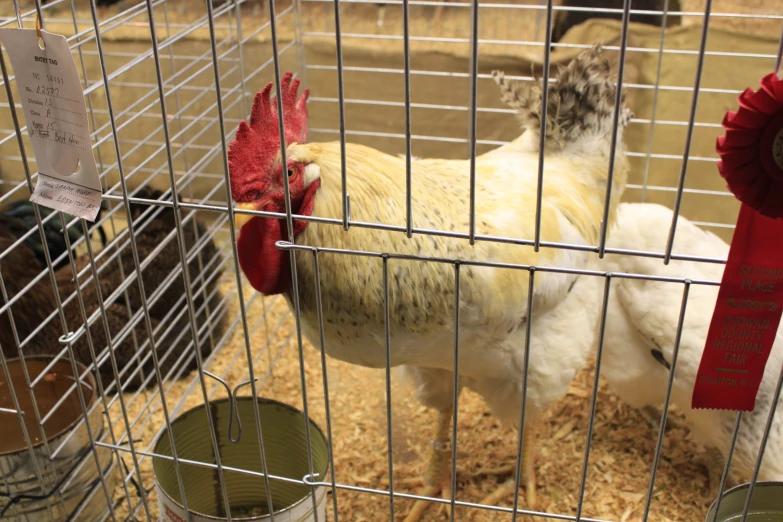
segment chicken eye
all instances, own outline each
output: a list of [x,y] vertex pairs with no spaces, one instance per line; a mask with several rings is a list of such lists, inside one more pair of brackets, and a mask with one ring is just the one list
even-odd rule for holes
[[287,173],[289,178],[293,176],[294,174],[294,170],[292,169],[288,169]]

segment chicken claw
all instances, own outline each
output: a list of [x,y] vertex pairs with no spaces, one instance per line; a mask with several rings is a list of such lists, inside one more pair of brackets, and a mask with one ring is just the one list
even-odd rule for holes
[[[525,486],[526,494],[526,507],[529,509],[534,509],[536,504],[536,484],[533,451],[533,444],[535,437],[534,433],[530,427],[526,427],[522,445],[522,472],[520,478],[520,484]],[[502,476],[508,474],[514,475],[505,481],[493,492],[480,501],[480,504],[489,505],[497,505],[499,501],[503,499],[514,491],[516,466],[506,467],[487,471],[479,473],[483,475],[495,475]]]

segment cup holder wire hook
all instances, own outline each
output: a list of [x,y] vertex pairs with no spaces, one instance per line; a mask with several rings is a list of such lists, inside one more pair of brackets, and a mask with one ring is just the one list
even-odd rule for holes
[[[203,373],[223,385],[227,393],[229,402],[229,412],[228,435],[229,441],[233,443],[237,443],[241,440],[242,434],[242,426],[241,419],[238,412],[237,399],[238,392],[241,388],[250,384],[252,380],[243,381],[234,388],[233,393],[227,381],[218,376],[205,370]],[[237,437],[235,439],[232,435],[233,424],[235,417],[238,429]],[[259,378],[255,378],[254,381],[259,381]]]

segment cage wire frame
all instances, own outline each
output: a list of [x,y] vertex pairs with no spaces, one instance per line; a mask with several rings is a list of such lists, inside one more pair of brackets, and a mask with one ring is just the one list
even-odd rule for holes
[[[536,237],[523,240],[477,234],[475,228],[475,145],[504,145],[494,141],[476,139],[477,112],[514,112],[506,109],[479,108],[476,94],[478,74],[478,43],[493,43],[478,36],[480,9],[504,8],[536,11],[539,22],[545,20],[545,41],[503,42],[515,45],[544,46],[544,71],[550,71],[550,49],[553,47],[581,47],[575,44],[551,43],[552,20],[554,12],[565,8],[554,6],[552,0],[537,5],[481,4],[478,1],[450,3],[449,8],[470,8],[471,39],[410,36],[410,6],[439,6],[439,1],[404,0],[385,2],[403,8],[403,36],[342,33],[341,3],[332,0],[296,0],[278,14],[274,1],[268,1],[269,19],[251,35],[242,35],[242,1],[225,2],[221,7],[206,1],[206,15],[185,26],[170,23],[166,0],[144,0],[120,13],[99,22],[95,0],[89,0],[93,28],[79,32],[74,0],[57,0],[44,7],[35,0],[35,10],[22,13],[18,0],[14,0],[15,16],[0,21],[0,27],[23,27],[23,20],[37,17],[46,28],[47,9],[69,3],[75,35],[67,39],[72,51],[78,53],[93,140],[104,190],[103,198],[110,210],[93,225],[81,219],[67,220],[59,211],[43,217],[34,204],[36,226],[0,255],[0,261],[36,231],[45,247],[47,243],[43,225],[58,219],[62,227],[80,226],[84,235],[73,243],[64,235],[68,251],[55,260],[44,247],[46,267],[23,291],[27,291],[48,277],[53,286],[56,308],[44,323],[23,340],[13,330],[19,356],[24,361],[24,350],[36,333],[59,319],[63,346],[48,367],[67,357],[77,375],[73,344],[83,336],[88,340],[92,365],[88,369],[110,364],[115,381],[105,387],[96,375],[98,398],[92,408],[102,408],[109,422],[108,433],[97,437],[87,425],[91,451],[98,465],[97,447],[110,450],[122,477],[122,490],[134,517],[142,513],[152,519],[140,463],[150,457],[173,460],[185,509],[188,510],[180,462],[215,469],[220,479],[224,503],[229,506],[223,473],[227,470],[261,477],[265,482],[271,521],[275,515],[269,486],[272,480],[326,488],[331,491],[332,516],[338,521],[339,490],[388,496],[391,521],[395,517],[394,499],[424,500],[449,505],[449,520],[455,520],[455,508],[459,506],[511,513],[514,521],[521,514],[561,520],[599,521],[582,515],[603,350],[603,337],[612,282],[616,277],[682,284],[682,296],[672,361],[642,520],[648,520],[665,431],[680,339],[691,285],[718,285],[715,281],[347,250],[294,244],[293,218],[341,226],[348,232],[351,226],[403,232],[408,239],[415,234],[442,235],[467,240],[472,244],[482,240],[532,246],[597,252],[601,258],[608,253],[656,258],[667,264],[671,259],[725,264],[725,259],[688,256],[672,252],[683,193],[698,189],[684,189],[689,161],[716,162],[715,158],[694,157],[690,155],[694,127],[719,127],[718,124],[698,122],[695,116],[700,92],[735,94],[734,90],[701,88],[701,75],[706,55],[774,59],[778,71],[783,57],[783,33],[777,55],[706,52],[710,18],[730,16],[783,20],[783,16],[712,13],[712,0],[707,0],[704,12],[680,12],[681,16],[702,17],[703,25],[699,51],[663,49],[668,1],[663,11],[631,10],[631,0],[625,0],[623,9],[568,8],[570,10],[623,13],[620,46],[606,48],[620,51],[614,125],[617,126],[621,89],[654,89],[653,110],[650,120],[634,119],[633,123],[650,125],[647,152],[628,152],[628,156],[645,157],[642,199],[644,202],[651,158],[680,159],[683,161],[675,190],[674,216],[664,252],[628,251],[606,247],[606,227],[602,226],[598,245],[571,245],[540,240],[545,133],[542,132],[536,201]],[[444,263],[454,266],[455,312],[451,485],[456,492],[460,270],[465,265],[528,271],[531,290],[537,273],[565,273],[605,278],[595,373],[576,514],[547,513],[519,508],[520,460],[523,441],[527,382],[523,387],[513,507],[488,506],[456,499],[456,493],[448,500],[394,491],[388,265],[390,259],[405,259],[423,263]],[[227,110],[241,105],[242,114],[248,114],[247,97],[253,95],[247,84],[263,70],[272,68],[276,90],[280,90],[280,58],[288,52],[296,52],[298,72],[303,80],[308,70],[336,70],[339,98],[311,97],[309,102],[338,104],[338,129],[311,129],[311,132],[339,134],[342,154],[342,219],[292,215],[288,179],[284,177],[285,213],[233,209],[233,206],[212,202],[221,187],[231,201],[227,159],[227,126],[233,131],[238,122],[226,117]],[[276,243],[293,257],[296,250],[313,254],[330,469],[330,477],[319,477],[313,471],[309,425],[305,424],[309,474],[299,480],[268,473],[257,400],[259,390],[271,375],[276,361],[295,335],[304,414],[309,419],[296,264],[291,262],[295,328],[277,354],[272,354],[270,340],[282,328],[283,317],[271,329],[266,315],[277,300],[254,293],[245,302],[236,246],[235,214],[285,218],[288,240]],[[318,259],[321,254],[380,258],[383,266],[386,356],[385,377],[389,490],[336,482]],[[227,371],[217,377],[205,369],[232,331],[241,329],[244,348],[236,352],[229,368],[245,355],[263,472],[224,467],[218,453],[212,414],[207,410],[216,463],[185,461],[178,457],[170,423],[183,408],[185,399],[197,385],[207,403],[219,390]],[[411,141],[427,139],[467,144],[470,157],[469,230],[466,233],[415,228],[412,217]],[[351,220],[345,142],[352,135],[405,139],[406,221],[404,224],[376,224]],[[401,102],[381,103],[405,107],[405,134],[348,130],[345,119],[345,103],[379,104],[372,100],[345,99],[344,74],[348,72],[403,74],[406,98]],[[157,216],[164,208],[173,208],[176,226],[159,248],[176,240],[180,263],[167,275],[166,282],[147,296],[141,272],[154,261],[154,256],[140,261],[135,237],[144,230],[146,223],[136,227],[130,211],[130,202],[150,205],[141,216]],[[173,409],[167,406],[166,393],[174,380],[182,376],[184,365],[176,365],[166,376],[162,375],[154,339],[169,334],[178,320],[187,314],[187,329],[192,339],[178,360],[195,359],[199,371]],[[404,41],[404,65],[402,70],[344,66],[342,38],[377,38]],[[410,41],[423,40],[470,44],[470,70],[465,73],[413,70],[410,63]],[[471,85],[466,107],[411,103],[411,75],[443,75],[451,78],[467,78]],[[113,231],[112,244],[131,248],[134,270],[130,274],[121,273],[123,283],[107,297],[101,294],[102,252],[94,253],[89,238],[104,223]],[[468,139],[416,135],[411,134],[411,107],[460,110],[468,113]],[[14,132],[0,139],[0,145],[16,139],[26,182],[15,186],[5,179],[0,182],[13,187],[0,197],[0,204],[22,193],[25,187],[31,192],[38,175],[31,169],[22,136],[26,129],[18,117],[11,84],[15,78],[10,75],[1,52],[0,62]],[[102,34],[139,16],[148,16],[151,49],[134,58],[133,54],[103,50]],[[157,83],[142,85],[150,90],[123,111],[114,112],[110,86],[120,83],[118,78],[146,59],[153,58]],[[661,60],[664,54],[697,54],[696,75],[693,88],[660,85]],[[658,49],[627,47],[630,14],[662,14],[660,45]],[[626,52],[656,52],[659,58],[655,85],[622,84]],[[157,406],[163,411],[165,423],[156,432],[169,431],[172,457],[154,454],[151,442],[146,448],[138,448],[133,433],[146,424]],[[660,90],[679,90],[693,93],[688,121],[656,121],[656,108]],[[657,125],[687,126],[686,141],[682,156],[652,153],[653,130]],[[198,91],[196,100],[215,94],[214,102],[207,111],[217,110],[218,119],[185,142],[186,134],[203,115],[188,116],[187,110],[194,102],[182,103],[180,94],[187,89]],[[303,3],[334,3],[334,33],[304,31],[301,20]],[[337,65],[307,65],[304,60],[304,37],[327,36],[336,39]],[[209,49],[179,68],[172,46],[197,28],[209,26]],[[168,174],[170,186],[157,201],[134,196],[126,180],[144,174]],[[185,292],[165,320],[155,329],[149,311],[162,294],[180,276],[184,281]],[[267,28],[271,33],[272,57],[248,72],[243,44]],[[160,118],[160,127],[123,154],[119,131],[154,113]],[[207,298],[197,311],[194,295],[201,293],[206,296],[208,282],[225,266],[234,269],[234,287],[215,304]],[[143,401],[142,386],[129,398],[117,391],[123,376],[139,374],[145,383],[157,382],[142,411],[132,420],[128,411],[128,403]],[[188,253],[181,228],[195,219],[197,211],[211,212],[219,217]],[[768,414],[742,520],[746,520],[775,413],[775,400]],[[53,265],[66,259],[76,282],[75,293],[61,301]],[[124,300],[129,312],[127,327],[113,337],[109,330],[106,305]],[[118,368],[112,346],[132,338],[138,364]],[[214,323],[228,313],[228,302],[233,297],[239,301],[239,313],[220,339],[213,339]],[[229,232],[229,241],[210,260],[201,259],[204,246],[223,228]],[[145,144],[158,148],[149,158],[128,172],[122,160]],[[200,202],[192,197],[192,177],[202,175],[215,180],[215,186]],[[719,489],[724,492],[743,413],[738,413]],[[278,41],[277,26],[280,20],[292,16],[295,28],[295,40],[282,46]],[[10,388],[15,409],[0,414],[15,414],[22,427],[28,451],[33,455],[33,441],[26,429],[16,390]],[[96,114],[103,113],[94,106],[90,95],[104,89],[109,124],[97,125]],[[98,295],[99,310],[89,315],[83,301],[82,290],[92,284]],[[101,81],[88,82],[85,55],[96,54],[100,64]],[[220,133],[220,144],[207,148],[195,143],[216,122]],[[97,353],[89,326],[101,323],[107,336],[107,346]],[[63,308],[69,302],[78,302],[82,324],[68,325]],[[60,448],[49,448],[43,424],[46,422],[34,406],[34,413],[43,443],[51,462]],[[8,314],[12,326],[15,325],[11,308],[20,296],[10,298],[0,274],[0,290],[6,303],[0,313]],[[230,72],[239,72],[240,82],[225,92],[220,85],[230,74],[221,70],[221,62],[230,64]],[[143,307],[131,314],[127,289],[138,284]],[[603,224],[607,222],[614,164],[614,140],[610,160]],[[89,267],[79,271],[73,250],[82,244],[87,248]],[[125,65],[110,73],[106,65],[106,56],[123,55],[131,59]],[[200,74],[213,73],[213,88],[200,88],[188,84]],[[264,325],[265,345],[254,356],[250,337]],[[109,410],[118,403],[122,419],[114,419],[126,432],[120,437],[115,436]],[[253,364],[265,354],[271,359],[267,374],[256,378]],[[155,7],[164,7],[165,37],[159,42]],[[88,409],[81,387],[74,383],[66,396],[75,390],[85,419],[92,409]],[[211,174],[204,171],[210,158],[221,157],[223,174]],[[218,42],[216,21],[224,18],[232,36]],[[257,300],[261,304],[262,314],[252,325],[246,311]],[[176,179],[174,160],[181,157],[190,175]],[[533,321],[526,321],[525,377],[528,371],[528,353]],[[188,263],[197,259],[201,274],[200,281],[191,281]],[[99,464],[99,483],[109,506],[113,501]],[[103,156],[100,144],[113,142],[116,162]],[[39,383],[46,370],[33,379],[25,369],[24,378],[29,390]],[[286,163],[283,117],[279,127],[282,161]],[[121,181],[109,187],[106,175],[116,168]],[[154,374],[144,375],[142,362],[153,358]],[[166,161],[159,167],[146,166],[163,151]],[[0,362],[10,383],[7,356],[0,350]],[[52,518],[55,503],[64,504],[57,492],[47,507]],[[137,339],[136,326],[143,325],[148,337],[142,342]],[[200,343],[210,343],[211,354],[203,361]],[[162,63],[166,60],[173,70],[169,80],[162,73]],[[47,486],[35,459],[32,460],[41,487]],[[197,313],[207,312],[207,324],[200,326],[196,322]],[[127,227],[118,232],[120,214],[124,208]],[[779,398],[783,386],[782,368],[774,396]],[[140,501],[133,506],[130,490],[136,486]],[[193,161],[188,152],[203,150],[203,158]],[[167,99],[174,95],[175,113],[168,112]],[[95,41],[97,52],[85,51],[85,44]],[[163,131],[164,142],[151,140],[158,131]],[[131,457],[132,467],[126,469],[123,454]],[[533,313],[532,291],[528,294],[528,308]],[[117,520],[113,507],[107,512],[111,520]],[[216,378],[210,389],[204,376]],[[282,99],[277,97],[277,109],[282,114]],[[180,200],[180,193],[191,194],[189,200]],[[699,226],[731,226],[696,222]],[[372,0],[353,0],[352,3],[374,3]],[[531,81],[532,77],[508,76]],[[120,187],[121,195],[109,193]],[[228,57],[237,51],[239,60]]]

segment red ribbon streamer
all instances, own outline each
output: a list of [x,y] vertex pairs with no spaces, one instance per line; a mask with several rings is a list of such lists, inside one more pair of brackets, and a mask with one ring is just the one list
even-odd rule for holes
[[746,411],[753,411],[758,390],[777,331],[783,310],[783,220],[765,217],[747,205],[742,204],[709,330],[692,397],[692,408]]
[[729,189],[742,204],[694,388],[691,402],[694,409],[709,409],[753,411],[756,397],[783,311],[783,191],[783,83],[775,72],[759,80],[761,87],[756,91],[747,88],[739,97],[739,110],[728,112],[723,122],[726,134],[718,138],[716,148],[721,158],[717,167]]

